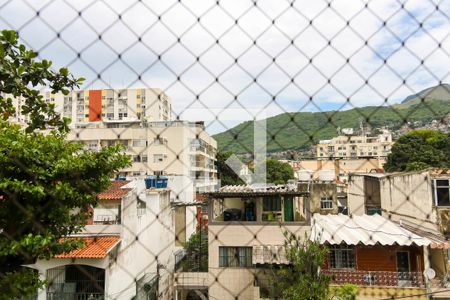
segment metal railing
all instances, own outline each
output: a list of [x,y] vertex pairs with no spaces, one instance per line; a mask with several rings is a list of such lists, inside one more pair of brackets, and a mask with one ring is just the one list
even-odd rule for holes
[[47,300],[101,300],[105,299],[105,294],[103,293],[76,293],[66,292],[68,293],[62,292],[47,292]]
[[323,270],[322,272],[330,276],[333,283],[338,284],[347,284],[345,283],[355,284],[361,286],[378,286],[401,287],[425,287],[425,282],[423,274],[419,272],[399,272],[377,271],[348,270]]

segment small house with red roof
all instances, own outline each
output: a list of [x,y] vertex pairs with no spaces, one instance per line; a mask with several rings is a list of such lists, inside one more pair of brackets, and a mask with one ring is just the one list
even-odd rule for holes
[[[180,250],[180,242],[177,238],[177,234],[189,235],[196,228],[195,214],[190,218],[183,215],[174,206],[170,188],[146,188],[144,180],[136,178],[132,180],[114,180],[108,189],[98,195],[98,204],[91,209],[91,217],[82,231],[67,238],[82,240],[83,246],[71,252],[57,255],[50,260],[40,259],[31,267],[38,270],[41,278],[47,280],[48,286],[37,294],[37,300],[52,299],[130,299],[137,296],[147,299],[171,299],[173,282],[171,274],[175,264],[175,252]],[[188,233],[187,228],[193,227]]]

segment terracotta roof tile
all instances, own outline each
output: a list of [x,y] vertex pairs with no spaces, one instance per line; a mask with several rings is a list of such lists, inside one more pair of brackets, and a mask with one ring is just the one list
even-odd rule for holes
[[113,181],[111,185],[107,190],[103,192],[98,194],[98,199],[101,200],[120,200],[132,189],[126,188],[122,188],[122,187],[130,182],[131,181],[123,181],[119,180],[117,181]]
[[68,253],[56,255],[55,258],[102,258],[106,257],[109,251],[119,242],[120,238],[119,236],[102,236],[100,237],[85,237],[81,238],[84,242],[84,246],[81,248]]

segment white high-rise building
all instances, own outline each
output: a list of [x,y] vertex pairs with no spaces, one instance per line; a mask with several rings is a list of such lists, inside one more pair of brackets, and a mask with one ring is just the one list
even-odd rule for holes
[[[41,94],[46,102],[55,104],[55,110],[63,116],[72,120],[71,126],[75,127],[79,124],[110,120],[135,120],[158,121],[167,121],[171,119],[171,100],[162,90],[155,88],[138,88],[134,89],[117,89],[87,90],[71,91],[67,96],[60,93],[42,92]],[[13,104],[16,109],[16,113],[11,119],[12,122],[25,123],[28,121],[28,115],[21,115],[21,107],[24,103],[23,97],[13,98]]]

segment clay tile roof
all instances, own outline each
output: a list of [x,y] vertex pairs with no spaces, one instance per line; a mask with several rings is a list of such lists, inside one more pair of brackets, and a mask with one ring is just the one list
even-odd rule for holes
[[131,181],[123,181],[119,180],[117,181],[113,181],[110,187],[104,192],[98,194],[98,199],[101,200],[120,200],[132,189],[126,188],[122,188],[122,187],[130,182]]
[[55,258],[102,258],[106,257],[108,253],[120,240],[119,236],[102,236],[100,237],[85,237],[81,238],[84,243],[83,247],[68,253],[56,255]]

